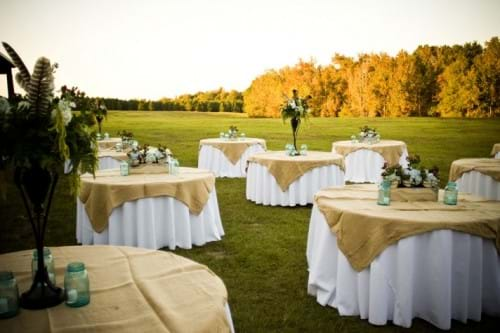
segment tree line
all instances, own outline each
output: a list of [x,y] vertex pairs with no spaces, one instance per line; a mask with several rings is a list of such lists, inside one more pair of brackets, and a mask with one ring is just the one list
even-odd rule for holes
[[337,54],[332,58],[331,63],[325,66],[316,65],[313,61],[301,61],[293,67],[288,66],[277,70],[271,70],[256,78],[244,93],[245,111],[251,117],[280,117],[280,106],[293,89],[298,89],[301,96],[312,96],[308,103],[314,116],[385,117],[420,116],[465,117],[492,117],[500,115],[500,42],[498,37],[492,37],[483,47],[476,42],[450,46],[419,46],[412,54],[401,50],[394,58],[386,54],[361,54],[356,59]]
[[125,100],[114,98],[102,98],[108,109],[115,110],[128,110],[151,111],[189,111],[212,112],[243,112],[243,94],[235,90],[227,91],[221,88],[217,90],[204,92],[200,92],[193,94],[184,94],[174,98],[169,98],[165,97],[158,100],[135,99]]
[[482,46],[476,42],[450,46],[419,46],[412,54],[401,50],[395,57],[384,53],[360,54],[356,58],[335,54],[328,65],[318,65],[313,61],[300,61],[295,65],[267,71],[253,80],[249,88],[243,92],[222,89],[192,94],[186,94],[173,98],[163,98],[159,100],[124,100],[113,98],[102,98],[108,109],[119,110],[162,111],[245,112],[251,117],[280,117],[280,109],[287,97],[291,97],[292,90],[297,88],[301,97],[310,96],[309,104],[313,116],[334,117],[395,117],[418,116],[453,117],[491,117],[500,116],[500,42],[498,37],[493,37]]

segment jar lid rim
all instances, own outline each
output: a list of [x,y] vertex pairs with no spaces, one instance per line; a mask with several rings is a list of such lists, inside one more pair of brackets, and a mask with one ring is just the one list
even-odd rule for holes
[[70,272],[74,272],[83,271],[85,268],[85,264],[82,262],[72,262],[67,265],[67,271]]
[[[46,247],[44,247],[43,250],[43,255],[46,256],[51,254],[51,252],[50,248]],[[38,256],[38,252],[36,248],[33,251],[33,256],[37,257]]]

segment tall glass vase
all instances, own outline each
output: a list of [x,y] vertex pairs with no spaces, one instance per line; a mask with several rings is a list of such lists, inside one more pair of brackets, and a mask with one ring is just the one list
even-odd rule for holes
[[58,179],[58,173],[50,171],[38,165],[34,165],[28,168],[22,167],[16,168],[14,179],[15,183],[21,194],[25,206],[35,239],[37,254],[37,271],[35,275],[30,289],[22,294],[21,299],[21,307],[28,309],[41,309],[59,305],[64,299],[64,294],[62,289],[57,287],[50,281],[48,273],[44,263],[44,256],[43,252],[44,242],[44,238],[50,206]]

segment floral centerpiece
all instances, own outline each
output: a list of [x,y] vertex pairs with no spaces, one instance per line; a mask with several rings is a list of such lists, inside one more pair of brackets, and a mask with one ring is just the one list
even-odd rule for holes
[[284,122],[288,119],[290,119],[291,129],[292,127],[293,143],[293,155],[300,155],[296,142],[298,133],[302,119],[307,119],[308,115],[310,111],[308,105],[308,101],[312,98],[310,95],[305,98],[300,98],[297,90],[295,89],[291,92],[293,93],[292,98],[287,98],[281,108],[281,115]]
[[385,162],[381,176],[385,179],[390,180],[394,187],[419,187],[434,188],[439,186],[439,168],[435,166],[429,169],[422,166],[420,166],[421,160],[419,155],[409,155],[407,158],[408,164],[408,168],[402,168],[399,164],[395,166],[389,166]]
[[93,114],[97,121],[98,127],[98,132],[101,137],[102,131],[102,123],[103,119],[107,117],[107,110],[106,106],[103,101],[97,98],[90,100],[90,112]]
[[366,125],[362,127],[361,126],[359,134],[357,136],[355,135],[351,136],[352,141],[362,142],[366,142],[372,144],[380,141],[380,136],[378,132],[377,134],[376,128],[369,127]]
[[160,163],[161,160],[167,159],[172,156],[172,152],[166,147],[159,144],[158,147],[153,147],[146,144],[145,145],[132,147],[131,151],[127,153],[129,160],[130,165],[133,167],[137,166],[141,164],[155,164]]
[[[235,140],[238,139],[239,131],[237,127],[233,125],[232,125],[228,128],[230,129],[226,132],[221,132],[220,134],[220,138],[225,139]],[[240,134],[241,138],[244,138],[246,136],[244,135],[246,134],[242,133]]]
[[12,168],[14,172],[14,182],[22,197],[34,235],[37,249],[38,267],[30,290],[22,294],[21,306],[31,309],[45,308],[59,304],[64,299],[63,290],[51,284],[44,262],[43,248],[44,236],[53,194],[60,175],[64,175],[64,162],[69,161],[71,165],[70,180],[72,192],[76,193],[79,183],[79,173],[87,172],[94,173],[98,164],[93,117],[84,110],[77,114],[70,111],[74,105],[70,95],[63,93],[57,98],[54,93],[54,74],[57,66],[44,57],[38,59],[31,74],[17,53],[7,42],[2,44],[18,70],[16,77],[18,84],[27,93],[18,102],[10,104],[4,98],[0,103],[0,117],[2,121],[0,128],[0,141],[7,144],[1,146],[0,151],[1,168]]

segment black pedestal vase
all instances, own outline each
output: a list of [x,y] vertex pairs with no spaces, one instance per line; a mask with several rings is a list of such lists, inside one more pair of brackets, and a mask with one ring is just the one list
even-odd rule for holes
[[41,309],[55,306],[64,301],[64,293],[62,289],[53,285],[49,278],[47,270],[44,264],[44,255],[43,251],[44,243],[44,238],[50,206],[58,179],[58,174],[41,167],[38,164],[30,167],[17,167],[15,170],[14,179],[15,183],[21,194],[25,206],[35,239],[37,254],[37,271],[35,275],[30,289],[22,294],[21,299],[21,307],[28,309]]

